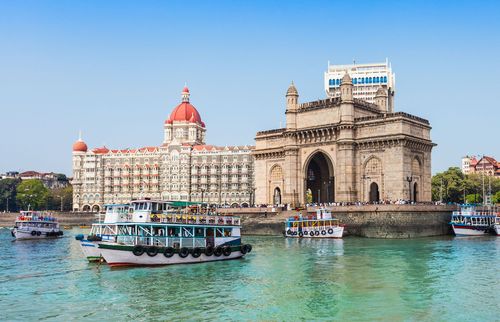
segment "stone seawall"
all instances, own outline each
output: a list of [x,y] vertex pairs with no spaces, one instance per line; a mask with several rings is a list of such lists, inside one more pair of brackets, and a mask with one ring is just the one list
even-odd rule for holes
[[[330,208],[334,217],[338,218],[340,222],[346,225],[345,231],[346,235],[358,236],[372,238],[409,238],[446,235],[451,233],[449,224],[452,211],[456,210],[456,206],[414,205],[369,205],[367,206],[342,206]],[[284,230],[284,222],[287,217],[296,215],[298,212],[286,211],[275,214],[268,213],[267,217],[260,212],[234,212],[234,213],[240,215],[243,223],[242,232],[246,234],[269,235],[281,235]],[[302,211],[303,215],[314,213],[315,209],[310,207],[307,211]]]
[[[95,213],[90,213],[82,212],[84,213],[68,212],[50,212],[53,216],[58,218],[59,223],[63,226],[69,226],[90,225],[95,219]],[[0,213],[0,227],[10,227],[14,226],[15,219],[20,213]]]

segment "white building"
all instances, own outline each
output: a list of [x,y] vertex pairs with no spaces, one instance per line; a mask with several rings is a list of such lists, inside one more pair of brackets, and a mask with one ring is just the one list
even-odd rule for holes
[[185,87],[182,93],[182,101],[172,112],[164,124],[163,145],[133,149],[110,149],[103,147],[88,150],[87,145],[80,138],[73,146],[73,205],[75,211],[99,211],[105,203],[126,203],[133,199],[147,197],[167,200],[203,202],[213,204],[225,204],[233,206],[245,206],[253,203],[253,158],[250,154],[254,146],[234,146],[218,147],[205,144],[205,124],[197,110],[189,101],[189,89]]
[[347,70],[352,80],[353,86],[353,97],[371,103],[376,103],[375,100],[378,88],[382,87],[388,92],[387,111],[391,114],[394,110],[395,77],[390,64],[387,60],[383,63],[362,64],[340,65],[332,65],[328,64],[328,68],[324,75],[324,85],[325,91],[328,97],[340,97],[340,87],[342,79]]

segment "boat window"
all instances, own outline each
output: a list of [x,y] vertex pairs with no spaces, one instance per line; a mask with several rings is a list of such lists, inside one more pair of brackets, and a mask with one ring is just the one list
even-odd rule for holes
[[224,237],[231,237],[232,233],[232,229],[226,229],[228,228],[224,229]]
[[195,231],[195,237],[205,237],[205,229],[203,228],[196,228]]
[[168,236],[173,237],[179,237],[180,233],[180,227],[169,227],[168,230]]
[[214,237],[223,237],[223,233],[222,229],[217,228],[216,231],[216,236]]

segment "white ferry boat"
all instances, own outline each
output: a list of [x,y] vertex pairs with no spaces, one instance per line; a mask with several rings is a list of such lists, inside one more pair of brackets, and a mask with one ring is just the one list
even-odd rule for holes
[[225,216],[202,214],[189,214],[173,213],[170,209],[168,201],[144,200],[132,201],[131,206],[133,211],[126,222],[117,222],[106,227],[112,234],[103,233],[101,236],[108,234],[114,241],[107,240],[97,241],[100,254],[110,266],[161,265],[188,263],[196,263],[240,258],[253,249],[251,245],[241,243],[240,226],[240,218],[232,216]]
[[494,211],[490,210],[478,211],[474,205],[462,205],[460,211],[454,211],[450,223],[456,236],[483,236],[489,234],[495,222],[496,215]]
[[495,216],[495,221],[493,225],[493,229],[496,234],[496,235],[500,235],[500,214],[497,214],[496,218]]
[[60,229],[59,224],[56,218],[42,212],[30,211],[21,211],[19,216],[16,218],[15,225],[11,232],[12,236],[18,240],[31,239],[40,239],[61,237],[63,233]]
[[285,237],[306,238],[342,238],[344,229],[344,225],[340,224],[338,219],[333,218],[331,212],[322,208],[316,210],[316,214],[305,217],[301,215],[288,218],[285,222]]
[[117,232],[115,224],[119,222],[131,222],[131,215],[129,212],[129,204],[108,204],[104,205],[105,211],[104,218],[102,221],[102,215],[99,213],[97,222],[92,224],[89,234],[86,236],[82,234],[75,236],[75,239],[79,241],[82,251],[89,262],[99,261],[102,260],[101,253],[98,246],[98,242],[103,241],[114,241]]

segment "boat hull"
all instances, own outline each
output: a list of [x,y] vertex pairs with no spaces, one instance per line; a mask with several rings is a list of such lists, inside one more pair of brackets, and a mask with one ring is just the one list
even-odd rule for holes
[[[53,231],[51,230],[45,230],[42,228],[35,231],[35,235],[31,234],[33,230],[22,230],[15,228],[12,230],[12,234],[16,239],[17,240],[25,240],[46,239],[52,239],[60,237],[62,237],[62,235],[47,235],[47,233],[52,233]],[[37,233],[40,232],[40,234]]]
[[219,256],[212,255],[210,256],[203,254],[196,258],[190,254],[184,258],[177,253],[176,253],[171,257],[167,258],[160,252],[154,256],[150,256],[145,252],[141,255],[137,256],[130,250],[118,247],[114,248],[99,243],[99,249],[103,258],[111,267],[130,266],[153,266],[162,265],[185,264],[211,262],[241,258],[245,255],[240,251],[233,251],[227,257],[223,254]]
[[305,231],[305,234],[303,231],[302,234],[298,231],[295,235],[295,231],[287,230],[285,233],[285,237],[294,238],[342,238],[343,236],[344,227],[342,226],[338,226],[334,227],[331,227],[324,230]]
[[500,224],[496,224],[493,226],[494,232],[495,230],[496,235],[500,235]]
[[101,258],[101,253],[97,242],[85,240],[81,240],[80,242],[80,246],[83,253],[86,257],[89,262],[91,262],[100,261],[102,257]]
[[453,223],[452,227],[455,235],[458,236],[481,236],[488,235],[489,233],[489,227],[473,226],[468,226],[454,225]]

